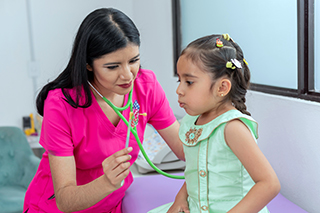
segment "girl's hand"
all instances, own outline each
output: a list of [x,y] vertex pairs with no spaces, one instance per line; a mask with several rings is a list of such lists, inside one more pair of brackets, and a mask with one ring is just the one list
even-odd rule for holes
[[102,163],[102,165],[105,177],[110,186],[115,190],[121,187],[122,186],[121,182],[128,176],[129,172],[130,162],[126,162],[131,159],[131,155],[127,154],[131,152],[133,148],[132,147],[128,147],[117,152],[112,155],[104,160]]
[[186,185],[186,182],[184,182],[184,183],[177,195],[174,202],[170,208],[167,213],[180,213],[178,212],[190,213],[187,200],[188,196]]
[[178,200],[180,201],[175,200],[175,201],[168,211],[167,213],[178,213],[182,212],[186,213],[190,213],[188,206],[188,204],[187,200]]

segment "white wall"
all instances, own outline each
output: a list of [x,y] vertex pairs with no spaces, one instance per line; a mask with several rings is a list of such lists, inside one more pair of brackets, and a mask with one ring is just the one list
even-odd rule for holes
[[170,102],[170,104],[176,114],[184,114],[184,110],[179,108],[175,91],[177,87],[177,77],[174,77],[173,50],[172,18],[171,5],[171,0],[137,0],[133,6],[133,10],[134,20],[140,30],[142,42],[141,45],[141,63],[143,68],[150,69],[156,73],[158,79],[165,91]]
[[[121,0],[93,0],[89,1],[67,0],[69,1],[59,0],[52,1],[44,0],[0,0],[0,7],[0,77],[1,81],[0,88],[0,126],[15,126],[22,127],[22,117],[36,112],[35,105],[35,95],[49,80],[53,80],[62,70],[66,66],[71,50],[74,37],[78,27],[87,14],[97,8],[104,7],[114,7],[120,9],[133,19],[133,1]],[[28,74],[28,64],[32,58],[32,48],[34,51],[34,58],[37,64],[38,70],[38,74],[35,82]],[[31,45],[30,40],[27,13],[27,6],[29,2],[30,7],[31,29],[33,45]]]
[[25,1],[15,1],[5,0],[0,2],[0,42],[0,82],[0,125],[12,125],[21,126],[22,119],[22,115],[28,115],[33,108],[33,99],[32,82],[27,73],[27,63],[30,59],[28,32],[26,17],[26,6]]
[[[36,83],[38,89],[42,87],[48,80],[52,80],[65,66],[70,53],[73,39],[78,26],[85,16],[94,9],[100,7],[114,7],[123,11],[134,20],[141,33],[142,42],[141,47],[141,62],[143,67],[154,70],[160,82],[163,86],[175,114],[182,116],[186,113],[178,107],[175,91],[177,86],[177,78],[173,76],[171,4],[171,0],[93,0],[89,1],[65,0],[46,1],[42,0],[30,0],[35,49],[35,58],[39,66],[39,76]],[[320,119],[320,104],[312,102],[282,97],[249,91],[247,98],[249,110],[259,124],[259,145],[275,169],[280,179],[282,186],[281,192],[289,199],[293,201],[311,213],[320,212],[320,208],[317,202],[320,198],[320,189],[319,173],[320,157],[316,154],[320,148],[320,132],[317,124]],[[0,7],[0,98],[0,126],[9,125],[21,127],[21,121],[23,116],[35,111],[33,83],[27,72],[27,64],[30,60],[30,52],[28,30],[27,26],[26,1],[18,0],[0,0]]]
[[[36,112],[35,105],[35,97],[37,93],[47,82],[52,80],[63,70],[67,63],[71,51],[73,39],[78,28],[85,16],[93,10],[100,7],[114,7],[121,10],[134,20],[141,33],[141,63],[144,68],[151,69],[156,73],[166,92],[169,94],[175,91],[177,84],[177,80],[173,75],[172,25],[171,12],[171,0],[164,0],[160,1],[154,0],[98,0],[86,1],[70,0],[66,1],[62,0],[51,1],[37,0],[18,0],[14,1],[6,0],[0,1],[0,25],[1,29],[7,29],[0,31],[0,75],[1,82],[0,87],[0,126],[10,125],[22,127],[22,117]],[[34,81],[28,74],[28,64],[32,59],[32,48],[37,66],[38,75]],[[175,94],[171,104],[175,111],[183,113],[178,107]],[[31,26],[28,28],[27,11],[27,6],[28,2],[30,6]],[[32,42],[30,43],[29,29],[31,33]]]
[[258,142],[261,149],[271,163],[279,178],[282,186],[281,193],[287,198],[311,213],[316,213],[320,212],[320,208],[318,202],[320,199],[320,168],[319,170],[320,160],[319,154],[320,146],[320,133],[319,129],[320,113],[320,104],[318,103],[298,99],[266,94],[258,92],[249,91],[247,98],[247,104],[249,111],[259,124],[258,128],[259,136]]

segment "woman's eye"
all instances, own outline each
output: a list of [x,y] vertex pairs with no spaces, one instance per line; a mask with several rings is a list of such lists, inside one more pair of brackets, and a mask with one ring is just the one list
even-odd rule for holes
[[179,84],[181,82],[179,78],[177,81]]
[[185,82],[189,85],[192,85],[194,83],[191,81],[187,81]]
[[131,60],[130,63],[134,63],[140,60],[140,58],[138,58]]
[[119,66],[108,66],[107,68],[111,70],[115,69]]

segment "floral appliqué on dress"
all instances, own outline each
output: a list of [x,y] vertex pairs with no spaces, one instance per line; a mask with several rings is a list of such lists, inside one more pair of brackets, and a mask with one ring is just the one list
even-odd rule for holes
[[186,137],[185,141],[189,144],[195,144],[200,136],[202,132],[203,129],[201,128],[197,130],[196,128],[190,128],[190,129],[186,134],[185,133]]

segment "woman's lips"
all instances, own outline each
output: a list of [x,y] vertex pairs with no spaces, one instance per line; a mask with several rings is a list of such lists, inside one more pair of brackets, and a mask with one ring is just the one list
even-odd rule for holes
[[121,84],[117,86],[119,86],[123,88],[127,88],[131,87],[132,83],[131,81],[130,83],[126,84]]

